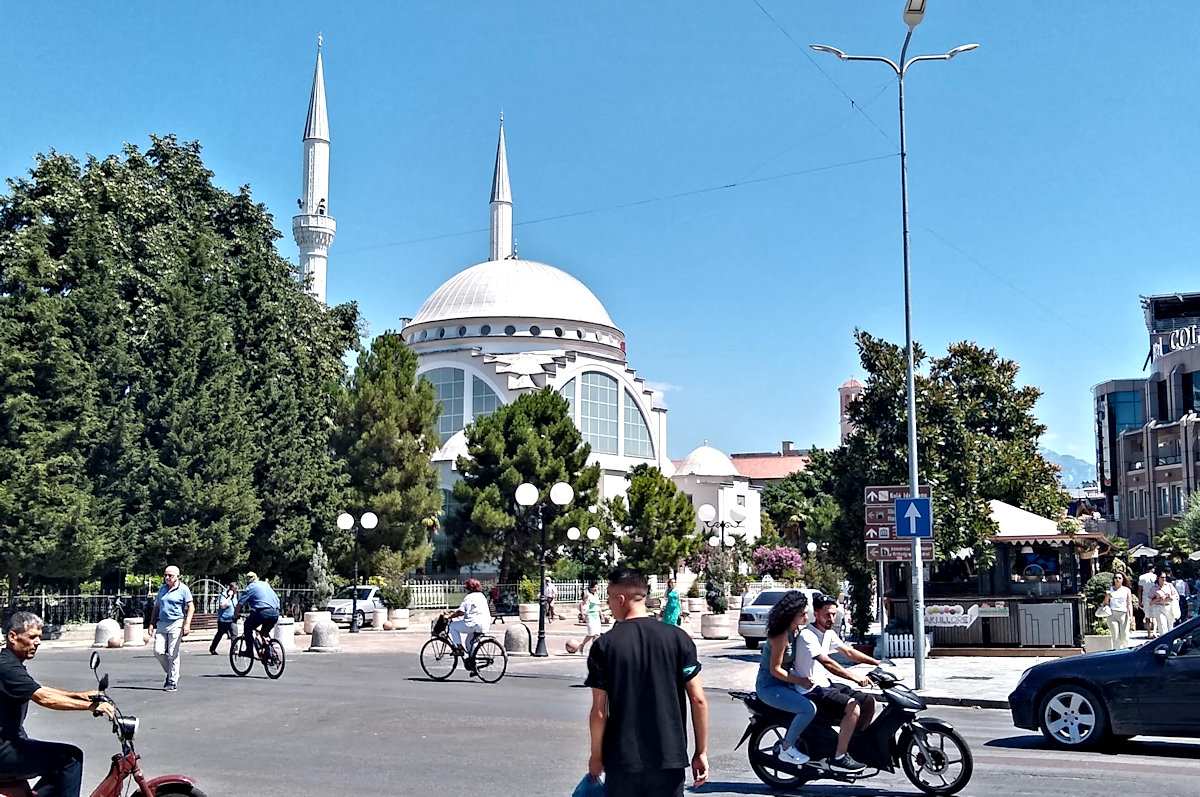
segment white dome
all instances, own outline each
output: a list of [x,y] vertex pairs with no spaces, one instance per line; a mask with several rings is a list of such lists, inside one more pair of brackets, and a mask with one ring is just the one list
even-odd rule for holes
[[413,325],[472,318],[517,318],[560,319],[616,328],[603,305],[583,283],[561,270],[539,262],[513,259],[479,263],[455,275],[438,288],[424,303],[412,321]]
[[702,445],[691,452],[679,465],[675,472],[676,476],[691,475],[695,476],[728,477],[741,475],[732,461],[725,453],[707,445]]
[[464,430],[459,430],[448,439],[431,457],[431,461],[435,462],[444,461],[450,462],[452,469],[459,456],[469,456],[467,438]]

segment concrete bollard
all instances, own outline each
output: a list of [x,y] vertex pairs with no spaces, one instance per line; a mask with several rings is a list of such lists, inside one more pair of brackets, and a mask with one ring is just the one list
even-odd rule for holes
[[523,654],[527,655],[530,653],[531,633],[527,627],[521,624],[514,624],[506,628],[504,645],[507,652],[514,654]]
[[312,628],[309,652],[326,653],[333,653],[340,652],[339,630],[336,624],[331,621],[322,621],[317,623]]
[[128,618],[124,620],[123,625],[125,646],[141,646],[145,645],[144,634],[143,620],[140,618]]
[[303,620],[303,630],[305,634],[311,634],[316,624],[323,621],[332,621],[332,614],[328,611],[309,611],[304,613]]
[[371,627],[375,630],[383,630],[383,625],[387,618],[387,610],[382,608],[376,608],[372,615]]
[[94,642],[92,646],[97,648],[108,647],[109,640],[115,638],[120,639],[122,636],[122,630],[120,624],[114,619],[104,619],[97,623],[95,630]]
[[289,616],[281,616],[272,630],[272,637],[280,642],[285,651],[292,651],[296,649],[295,638],[295,619]]

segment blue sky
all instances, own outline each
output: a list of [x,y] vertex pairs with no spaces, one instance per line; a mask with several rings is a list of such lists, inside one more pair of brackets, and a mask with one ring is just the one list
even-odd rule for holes
[[[0,176],[23,175],[37,152],[108,155],[159,132],[199,141],[220,185],[246,185],[276,216],[282,254],[296,260],[289,224],[300,188],[301,138],[318,33],[322,33],[332,136],[331,213],[339,222],[329,268],[329,302],[358,301],[373,334],[394,327],[452,274],[487,257],[488,198],[498,115],[504,109],[520,256],[562,267],[589,285],[627,335],[629,364],[665,390],[670,410],[670,454],[678,459],[705,440],[727,451],[774,450],[782,439],[831,447],[837,440],[837,386],[860,372],[851,336],[855,326],[903,342],[896,85],[883,64],[844,63],[806,48],[820,42],[857,54],[897,56],[904,36],[900,0],[840,3],[741,1],[558,3],[7,3],[0,7],[5,35],[0,52]],[[1200,6],[1145,7],[1126,3],[932,2],[909,53],[940,53],[970,41],[982,47],[953,61],[916,64],[906,82],[916,338],[934,353],[956,340],[971,339],[1021,363],[1023,380],[1045,391],[1038,409],[1052,449],[1093,460],[1090,387],[1103,379],[1140,375],[1148,346],[1138,295],[1194,290],[1198,245],[1196,77]]]

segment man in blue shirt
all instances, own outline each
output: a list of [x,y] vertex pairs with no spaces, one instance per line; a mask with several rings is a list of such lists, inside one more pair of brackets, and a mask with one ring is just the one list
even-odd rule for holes
[[156,595],[150,623],[150,630],[154,635],[154,654],[167,676],[163,690],[171,692],[176,691],[180,672],[180,645],[183,637],[190,634],[194,607],[192,595],[189,588],[180,581],[180,572],[178,567],[171,565],[164,570],[164,583]]
[[241,656],[252,656],[252,650],[248,641],[253,639],[252,633],[257,627],[264,636],[269,635],[279,618],[280,601],[274,590],[264,581],[260,581],[255,572],[247,572],[247,584],[237,605],[239,610],[248,608],[249,612],[243,624],[243,637],[248,643],[242,649]]

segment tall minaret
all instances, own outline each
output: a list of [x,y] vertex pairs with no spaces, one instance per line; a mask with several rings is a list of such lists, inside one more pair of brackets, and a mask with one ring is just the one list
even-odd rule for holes
[[503,123],[503,115],[501,115],[499,136],[490,202],[491,221],[490,226],[490,260],[502,260],[513,256],[513,236],[512,201],[506,153]]
[[293,236],[299,248],[301,273],[310,294],[324,305],[326,296],[327,251],[335,235],[336,223],[328,214],[329,160],[330,144],[321,52],[322,39],[319,35],[317,57],[303,141],[304,149],[303,184],[299,202],[300,214],[293,217]]

